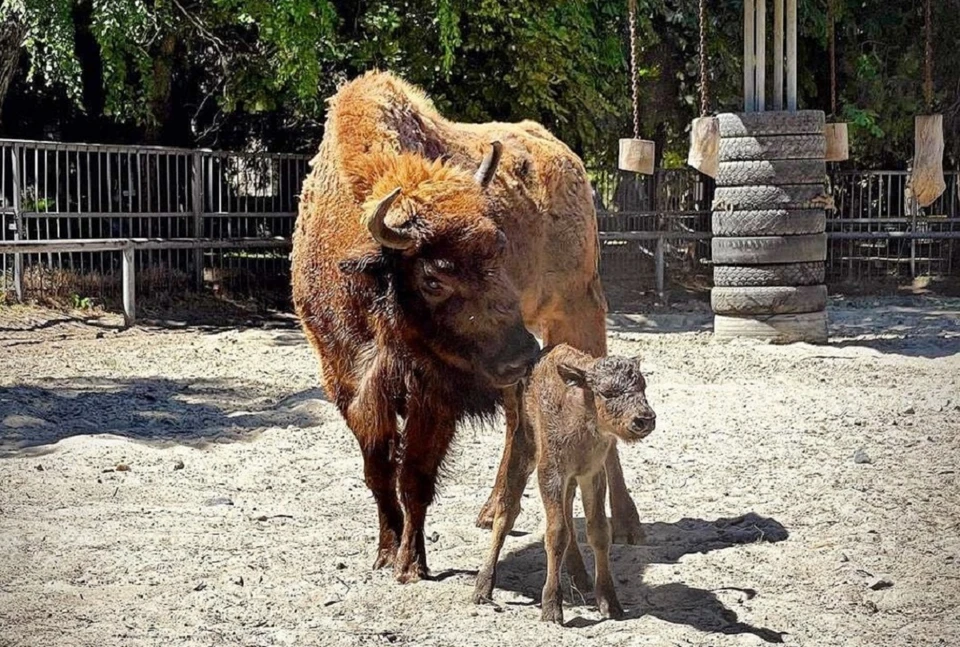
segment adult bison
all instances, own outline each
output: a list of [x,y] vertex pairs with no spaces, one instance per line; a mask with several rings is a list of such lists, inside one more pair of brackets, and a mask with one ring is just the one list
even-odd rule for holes
[[[478,523],[488,520],[501,491],[516,418],[514,387],[539,352],[534,331],[548,344],[565,342],[598,356],[605,354],[605,304],[597,272],[598,250],[595,214],[582,162],[566,147],[536,123],[463,125],[445,120],[419,90],[388,74],[375,71],[344,85],[330,101],[324,137],[303,187],[292,255],[293,300],[308,340],[319,355],[324,386],[358,440],[364,460],[365,482],[375,497],[381,526],[375,568],[392,565],[399,582],[415,581],[427,574],[423,529],[426,511],[433,499],[438,474],[459,420],[492,415],[500,403],[506,401],[507,443],[496,485]],[[640,525],[613,451],[608,462],[614,523],[637,537]]]

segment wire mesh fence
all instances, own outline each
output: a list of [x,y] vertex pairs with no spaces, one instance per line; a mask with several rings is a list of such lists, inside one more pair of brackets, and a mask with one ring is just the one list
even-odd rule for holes
[[[0,140],[0,241],[135,238],[289,239],[294,227],[300,185],[307,172],[309,157],[304,155]],[[601,272],[614,308],[655,289],[657,274],[672,288],[708,289],[711,281],[710,240],[713,181],[692,169],[659,169],[650,177],[601,168],[590,171],[602,240]],[[919,276],[960,278],[960,171],[947,173],[947,191],[930,208],[918,209],[910,194],[908,173],[900,171],[841,171],[830,174],[836,210],[828,213],[828,283],[904,281]],[[136,290],[143,301],[173,299],[202,287],[227,296],[252,297],[276,305],[286,304],[289,293],[288,250],[265,246],[261,249],[150,249],[137,254]],[[0,255],[0,293],[11,296],[19,285],[26,297],[62,299],[81,297],[108,304],[120,298],[122,255],[119,251]]]

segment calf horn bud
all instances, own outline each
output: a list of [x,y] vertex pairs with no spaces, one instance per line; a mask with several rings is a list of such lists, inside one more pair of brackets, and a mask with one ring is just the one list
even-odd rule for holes
[[364,222],[372,237],[384,247],[399,250],[409,249],[415,242],[412,237],[389,226],[384,222],[386,216],[391,206],[401,192],[402,188],[398,187],[379,202],[375,208],[364,215]]
[[477,182],[483,187],[487,187],[495,175],[502,153],[502,143],[496,140],[490,143],[492,147],[483,160],[474,177]]

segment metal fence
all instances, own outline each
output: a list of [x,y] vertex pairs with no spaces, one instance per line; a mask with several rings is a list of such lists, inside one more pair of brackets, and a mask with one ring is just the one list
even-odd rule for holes
[[[289,239],[294,226],[300,185],[307,172],[308,156],[298,155],[0,140],[0,241],[141,239],[238,241],[236,245],[208,245],[196,250],[187,245],[141,245],[135,261],[136,292],[149,302],[171,299],[204,286],[230,296],[254,297],[274,305],[286,304],[289,293],[288,251],[275,238]],[[714,189],[713,181],[691,169],[660,169],[651,177],[600,169],[591,172],[602,242],[601,269],[611,302],[620,306],[666,282],[672,288],[700,290],[710,287],[710,210]],[[828,283],[898,281],[924,275],[960,278],[960,172],[947,173],[947,192],[929,208],[919,210],[910,198],[906,171],[840,171],[830,174],[836,209],[829,213]],[[67,299],[88,297],[99,303],[117,303],[121,297],[123,251],[35,252],[0,255],[0,294],[13,294],[19,285],[26,296]]]
[[[910,195],[907,171],[833,171],[829,178],[836,209],[828,212],[827,230],[829,237],[827,264],[827,283],[864,285],[900,282],[923,276],[960,279],[960,171],[946,172],[946,192],[929,207],[920,209]],[[591,173],[603,245],[601,265],[605,284],[617,293],[617,298],[629,298],[630,292],[652,292],[658,283],[658,253],[663,256],[665,280],[675,288],[704,289],[711,281],[710,248],[711,210],[714,188],[712,180],[691,169],[659,170],[649,177],[614,171],[596,171]],[[636,235],[627,232],[644,232],[643,239]]]
[[[0,140],[0,197],[1,241],[133,238],[192,239],[201,238],[223,239],[289,237],[292,231],[300,185],[306,172],[308,157],[300,155],[225,152],[137,146],[115,146]],[[143,251],[137,258],[137,290],[145,296],[175,296],[204,283],[238,296],[255,294],[284,301],[288,283],[287,252],[266,246],[262,249],[153,249]],[[3,254],[0,287],[6,294],[20,287],[29,295],[53,298],[76,295],[106,302],[120,297],[122,255],[120,251],[86,251],[62,253]]]

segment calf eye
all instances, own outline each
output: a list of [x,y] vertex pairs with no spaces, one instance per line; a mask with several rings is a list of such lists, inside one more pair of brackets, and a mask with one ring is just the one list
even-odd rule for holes
[[424,285],[427,290],[434,292],[439,292],[443,287],[440,281],[434,278],[425,278]]

